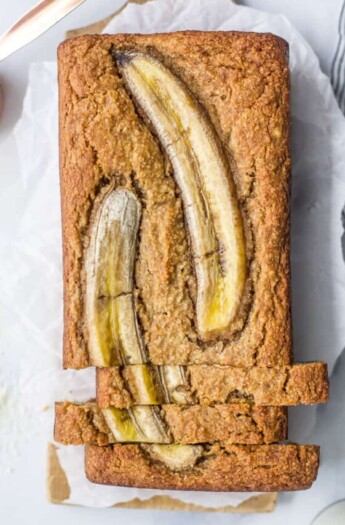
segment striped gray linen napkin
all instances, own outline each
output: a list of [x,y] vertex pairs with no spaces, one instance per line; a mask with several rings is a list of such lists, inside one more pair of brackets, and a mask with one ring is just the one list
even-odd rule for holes
[[340,108],[345,115],[345,0],[343,0],[342,6],[339,17],[338,26],[338,43],[333,57],[331,69],[331,82]]

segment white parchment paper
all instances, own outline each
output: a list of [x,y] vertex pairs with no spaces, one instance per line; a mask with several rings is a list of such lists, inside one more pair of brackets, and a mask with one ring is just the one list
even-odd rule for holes
[[[293,163],[292,223],[293,311],[296,361],[327,359],[332,375],[332,399],[328,405],[320,407],[300,407],[290,410],[290,440],[322,444],[322,458],[319,478],[310,491],[282,496],[279,511],[295,523],[308,524],[319,510],[331,502],[345,496],[345,441],[343,437],[345,414],[345,367],[344,338],[345,278],[341,244],[343,232],[341,214],[345,199],[345,120],[337,106],[328,78],[322,74],[315,54],[285,18],[237,6],[226,0],[153,0],[143,5],[129,4],[109,26],[106,32],[153,32],[186,29],[239,30],[277,33],[289,42],[292,91],[292,141]],[[0,351],[0,424],[5,430],[0,433],[0,467],[7,471],[14,465],[13,458],[22,452],[27,440],[36,436],[52,440],[53,402],[58,399],[86,400],[95,394],[94,370],[62,371],[61,358],[62,312],[61,234],[57,137],[57,91],[55,63],[38,63],[31,66],[23,114],[14,132],[22,168],[16,179],[5,183],[0,196],[1,206],[7,209],[10,220],[0,232],[0,285],[0,328],[2,332]],[[59,457],[71,485],[71,503],[103,507],[138,496],[143,499],[163,492],[98,486],[88,483],[84,476],[82,447],[61,447]],[[184,501],[210,506],[237,504],[249,496],[242,494],[210,494],[187,492],[171,492]],[[262,524],[279,523],[266,515]],[[7,195],[15,196],[15,202],[8,202]],[[255,517],[255,523],[261,523],[260,517]]]

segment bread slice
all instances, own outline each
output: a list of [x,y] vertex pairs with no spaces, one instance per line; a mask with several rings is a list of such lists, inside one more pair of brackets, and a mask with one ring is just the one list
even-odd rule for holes
[[281,445],[256,445],[249,446],[218,444],[203,446],[200,454],[188,465],[179,470],[169,467],[158,459],[162,446],[157,451],[157,446],[131,444],[100,447],[91,445],[85,446],[85,469],[87,478],[92,482],[109,485],[182,490],[225,491],[281,491],[308,489],[316,478],[319,461],[319,447],[312,445],[285,444]]
[[176,397],[178,403],[197,403],[209,405],[223,403],[253,403],[259,405],[284,406],[323,403],[328,400],[329,386],[327,370],[327,364],[322,362],[311,362],[309,363],[300,363],[285,367],[273,368],[260,367],[240,368],[211,365],[190,365],[182,368],[180,375],[181,381],[169,392],[165,394],[164,379],[164,370],[168,367],[154,367],[146,365],[135,365],[127,367],[121,367],[101,368],[97,370],[97,403],[102,408],[113,406],[122,408],[138,404],[146,404],[147,393],[142,391],[138,386],[137,375],[142,375],[142,371],[152,377],[158,393],[155,403],[160,404],[165,401],[174,402]]
[[[150,362],[155,365],[200,363],[236,366],[288,366],[292,360],[291,339],[289,246],[289,200],[290,168],[289,139],[289,80],[286,42],[274,35],[234,32],[187,32],[168,34],[86,36],[64,42],[58,50],[59,75],[60,161],[64,265],[64,367],[78,369],[90,365],[89,338],[85,321],[85,251],[90,235],[90,219],[98,197],[111,185],[132,190],[142,203],[139,250],[135,265],[135,306],[141,333]],[[121,77],[115,55],[127,50],[143,52],[160,60],[191,92],[210,121],[229,160],[246,238],[247,278],[236,320],[220,336],[202,341],[196,327],[196,307],[197,285],[184,217],[181,195],[169,161],[134,102]]]
[[[258,407],[246,404],[216,405],[212,407],[197,405],[182,407],[175,405],[163,405],[159,408],[157,413],[163,421],[170,442],[179,444],[210,443],[217,441],[225,441],[229,443],[256,444],[278,442],[287,438],[287,412],[285,408],[279,407]],[[116,441],[101,411],[93,401],[82,405],[65,402],[55,404],[55,423],[54,436],[56,441],[65,445],[95,444],[101,446],[110,444]]]

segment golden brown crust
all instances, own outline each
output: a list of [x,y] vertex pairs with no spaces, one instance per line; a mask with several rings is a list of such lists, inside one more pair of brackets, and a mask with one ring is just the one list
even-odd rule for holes
[[[175,405],[162,405],[160,413],[169,431],[172,443],[187,444],[226,441],[227,443],[256,444],[276,442],[287,439],[287,414],[286,409],[278,407],[258,407],[243,404],[239,405],[217,405],[213,407],[208,407],[197,405],[182,407]],[[94,444],[102,446],[114,443],[115,439],[105,421],[100,409],[92,402],[81,405],[66,402],[56,403],[55,412],[55,429],[54,436],[56,441],[66,445]]]
[[138,445],[118,445],[103,447],[88,445],[85,450],[85,469],[87,478],[94,483],[134,487],[185,490],[226,491],[276,491],[299,490],[309,488],[316,477],[319,463],[319,447],[311,445],[266,445],[248,446],[215,444],[204,449],[203,454],[194,467],[180,472],[172,471],[162,463],[154,460]]
[[[219,366],[191,365],[186,367],[185,374],[188,384],[190,393],[195,403],[207,404],[224,403],[253,403],[258,405],[289,406],[303,404],[313,404],[327,402],[329,393],[329,384],[327,370],[327,364],[323,362],[311,362],[309,363],[297,363],[289,367],[271,368],[259,367],[245,368],[223,367]],[[136,367],[116,367],[97,369],[97,404],[103,408],[110,406],[121,408],[141,403],[140,394],[131,387],[130,374]]]
[[[83,323],[83,246],[93,201],[102,186],[113,179],[119,185],[134,189],[144,205],[140,236],[139,256],[136,265],[136,303],[140,324],[152,364],[218,363],[234,366],[281,366],[291,363],[289,244],[289,184],[290,162],[288,144],[289,127],[288,108],[289,89],[286,42],[271,34],[183,32],[176,34],[88,36],[65,42],[59,48],[60,130],[60,157],[64,266],[64,367],[81,368],[89,365],[86,336]],[[138,114],[119,76],[110,52],[112,45],[119,49],[136,49],[155,54],[183,80],[206,109],[231,160],[238,194],[244,218],[250,262],[250,284],[246,301],[252,303],[242,317],[243,329],[231,340],[203,344],[198,341],[195,329],[195,283],[183,217],[181,198],[175,184],[170,167],[157,142]]]

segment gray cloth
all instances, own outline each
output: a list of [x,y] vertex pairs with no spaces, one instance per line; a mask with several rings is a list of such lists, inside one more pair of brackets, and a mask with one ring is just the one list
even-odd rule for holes
[[331,69],[331,74],[330,76],[335,95],[337,99],[339,106],[343,113],[345,113],[345,0],[344,1],[340,13],[338,25],[338,42],[336,50],[333,59]]

